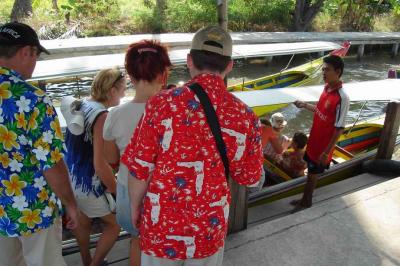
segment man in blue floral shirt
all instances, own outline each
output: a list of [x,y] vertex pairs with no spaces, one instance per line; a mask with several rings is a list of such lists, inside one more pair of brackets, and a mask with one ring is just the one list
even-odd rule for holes
[[25,80],[31,77],[38,58],[41,52],[49,52],[41,46],[34,30],[27,25],[20,23],[8,23],[0,27],[0,259],[0,265],[65,265],[62,255],[61,248],[60,199],[65,205],[69,218],[68,226],[72,229],[76,227],[77,217],[77,209],[69,181],[67,169],[63,161],[64,146],[62,133],[56,113],[48,96],[40,89],[30,85]]

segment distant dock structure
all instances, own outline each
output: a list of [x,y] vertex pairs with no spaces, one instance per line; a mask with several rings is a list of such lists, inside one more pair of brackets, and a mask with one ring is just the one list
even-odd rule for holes
[[[166,45],[172,50],[189,48],[194,33],[166,33],[164,34],[144,34],[116,36],[97,37],[70,39],[42,40],[43,44],[51,53],[50,57],[43,57],[43,59],[59,58],[63,58],[75,56],[107,54],[124,52],[130,43],[145,39],[155,39]],[[392,56],[397,56],[399,51],[400,37],[400,32],[232,32],[231,35],[235,44],[255,44],[278,43],[309,42],[320,41],[324,41],[341,43],[347,40],[351,42],[353,46],[358,46],[357,57],[360,58],[364,55],[365,46],[384,45],[391,46],[391,52]]]

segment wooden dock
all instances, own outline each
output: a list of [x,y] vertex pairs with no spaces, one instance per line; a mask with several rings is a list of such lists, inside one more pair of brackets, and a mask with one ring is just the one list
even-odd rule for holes
[[[106,54],[124,52],[130,43],[145,39],[153,39],[158,40],[173,49],[178,49],[189,48],[194,33],[167,33],[165,34],[142,34],[136,35],[114,36],[68,39],[46,40],[41,41],[44,46],[51,52],[51,56],[42,55],[42,59],[61,58],[76,56]],[[249,44],[272,43],[286,43],[312,41],[328,41],[340,43],[347,40],[352,42],[352,45],[360,46],[358,52],[361,57],[363,53],[365,45],[392,45],[392,54],[397,56],[400,40],[400,32],[232,32],[231,34],[234,44]]]
[[[397,183],[397,187],[392,187],[391,190],[400,189],[400,178],[392,181],[387,177],[383,177],[369,174],[364,174],[324,187],[317,189],[314,198],[314,207],[304,212],[293,215],[288,214],[292,207],[289,203],[289,201],[299,196],[294,196],[271,203],[255,207],[249,209],[249,219],[248,230],[229,236],[226,245],[224,265],[269,265],[266,260],[264,264],[242,264],[235,254],[236,249],[241,252],[254,241],[263,241],[257,237],[254,236],[254,232],[264,228],[275,231],[270,225],[278,224],[283,220],[285,224],[296,223],[299,217],[309,217],[308,222],[315,216],[314,213],[320,214],[323,209],[325,212],[338,211],[338,209],[328,209],[323,206],[336,206],[336,202],[345,200],[349,198],[356,199],[360,194],[365,196],[368,191],[381,191],[379,183],[386,187],[393,182]],[[117,242],[107,257],[109,265],[121,266],[125,265],[129,265],[128,260],[129,240],[125,239]],[[285,235],[268,244],[270,246],[280,247],[282,242],[290,236],[290,228],[287,228],[280,234]],[[68,265],[75,266],[81,265],[80,257],[77,253],[64,257]],[[369,199],[360,198],[352,203],[352,207],[364,205]],[[260,251],[261,247],[253,251],[258,252],[256,257],[249,257],[250,261],[259,261],[263,259]],[[387,208],[388,201],[384,199],[381,203],[379,208]],[[285,252],[281,254],[277,252],[271,259],[278,260]],[[374,220],[372,216],[368,219],[369,224],[374,224]],[[260,236],[268,235],[265,230]],[[316,242],[312,245],[316,246],[322,243]],[[348,232],[344,227],[342,232]],[[380,193],[375,193],[372,198]],[[318,234],[324,233],[317,230]],[[295,238],[298,236],[294,235],[291,237]],[[389,181],[387,185],[385,181]],[[322,244],[321,248],[325,248]],[[391,210],[387,209],[388,213]],[[280,226],[275,229],[283,227]],[[245,239],[249,241],[242,241]]]

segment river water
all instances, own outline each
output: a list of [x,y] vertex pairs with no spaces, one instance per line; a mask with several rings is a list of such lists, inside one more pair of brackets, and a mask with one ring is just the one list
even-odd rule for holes
[[[400,68],[400,57],[392,59],[387,52],[381,52],[377,51],[372,55],[365,55],[360,62],[353,56],[349,56],[344,59],[345,63],[345,68],[343,76],[344,83],[369,80],[377,80],[386,78],[388,69],[393,68]],[[275,59],[267,65],[264,59],[239,60],[235,62],[235,66],[229,77],[228,83],[232,84],[256,78],[281,71],[289,61],[290,57],[283,56]],[[283,132],[291,137],[295,131],[299,131],[308,132],[312,123],[312,114],[305,110],[299,110],[291,104],[279,111],[283,113],[288,121],[288,126]],[[89,93],[92,77],[88,77],[78,82],[74,82],[59,84],[52,84],[47,87],[47,91],[55,101],[59,100],[62,96],[69,95],[73,95],[83,97]],[[384,113],[385,102],[367,102],[362,111],[358,120],[361,121]],[[178,84],[188,80],[190,76],[185,66],[179,66],[172,69],[168,82]],[[353,123],[357,118],[361,108],[364,103],[357,102],[351,104],[350,110],[347,119],[347,123]],[[308,55],[296,55],[290,65],[292,67],[299,65],[317,57],[317,55],[312,56]]]

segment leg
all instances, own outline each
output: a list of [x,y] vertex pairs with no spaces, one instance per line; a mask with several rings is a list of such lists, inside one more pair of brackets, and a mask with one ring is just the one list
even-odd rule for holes
[[78,227],[72,232],[75,236],[79,246],[82,263],[84,266],[88,266],[91,264],[92,258],[90,252],[90,241],[91,223],[91,219],[88,217],[82,212],[80,212],[79,215],[79,222]]
[[94,266],[100,265],[102,264],[104,259],[110,250],[113,246],[118,237],[120,231],[120,227],[119,226],[116,222],[115,214],[109,214],[100,218],[102,219],[102,220],[104,224],[104,228],[101,236],[98,242],[97,243],[96,249],[91,265]]
[[131,238],[130,249],[130,266],[140,266],[141,264],[141,256],[140,245],[140,241],[138,237],[133,237]]
[[60,266],[66,266],[65,262],[62,255],[62,231],[61,218],[54,219],[54,224],[48,228],[40,231],[30,236],[24,237],[19,237],[22,244],[24,258],[28,266],[51,266],[55,265]]
[[185,261],[183,260],[175,260],[163,258],[160,258],[148,255],[143,252],[141,252],[141,264],[147,266],[183,266]]
[[223,257],[224,253],[224,247],[223,247],[214,254],[206,258],[200,259],[191,259],[185,260],[184,265],[185,266],[222,266]]
[[0,236],[0,266],[7,266],[11,265],[20,266],[26,266],[22,253],[22,246],[20,240],[16,237],[8,237]]
[[132,226],[131,213],[131,209],[129,196],[128,187],[124,185],[117,181],[117,188],[116,211],[116,218],[117,222],[122,228],[122,229],[131,234],[130,254],[130,266],[140,266],[141,255],[140,248],[139,244],[140,242],[138,236],[138,230]]
[[316,186],[317,180],[317,174],[311,174],[309,173],[307,177],[307,183],[306,183],[302,199],[301,200],[299,203],[301,206],[308,208],[312,206],[312,202],[313,192]]

